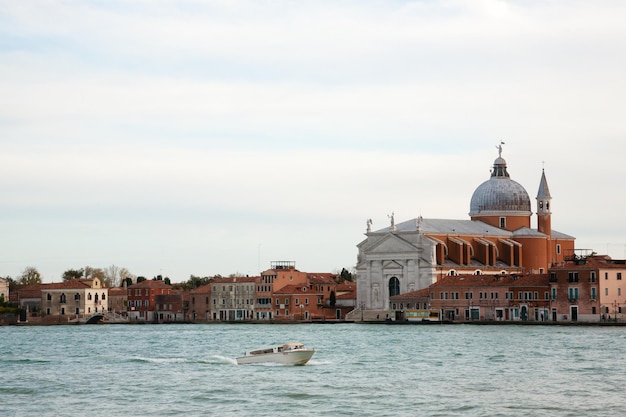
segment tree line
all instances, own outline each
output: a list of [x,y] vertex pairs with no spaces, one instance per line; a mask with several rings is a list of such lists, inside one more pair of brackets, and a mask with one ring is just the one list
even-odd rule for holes
[[[86,267],[66,270],[61,277],[64,282],[73,279],[81,279],[85,278],[89,279],[98,278],[104,287],[115,287],[128,286],[148,280],[143,276],[137,276],[133,274],[125,268],[114,265],[110,265],[109,267],[103,268]],[[5,277],[9,283],[9,289],[11,292],[30,285],[42,283],[42,278],[40,273],[36,267],[27,266],[21,275],[15,279],[9,277]],[[186,290],[192,290],[207,284],[218,278],[225,278],[218,273],[217,275],[200,277],[191,274],[189,279],[183,282],[172,284],[170,278],[159,275],[153,277],[152,280],[161,280],[177,289]],[[341,272],[337,273],[337,282],[353,282],[354,274],[345,268],[342,268]],[[227,276],[229,278],[245,276],[239,273],[235,273]]]

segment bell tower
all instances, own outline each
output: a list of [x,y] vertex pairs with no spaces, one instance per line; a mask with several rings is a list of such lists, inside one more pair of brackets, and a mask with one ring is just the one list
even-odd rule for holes
[[551,213],[550,209],[551,197],[544,170],[542,170],[542,174],[538,192],[536,199],[537,199],[537,213],[538,231],[551,237]]

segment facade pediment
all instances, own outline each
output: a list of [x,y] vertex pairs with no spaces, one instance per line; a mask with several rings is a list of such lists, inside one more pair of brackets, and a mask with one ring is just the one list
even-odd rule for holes
[[400,269],[400,271],[403,267],[404,266],[396,261],[392,260],[393,261],[387,261],[382,263],[382,269],[385,270],[389,270]]
[[412,251],[416,251],[418,247],[397,235],[391,233],[380,237],[377,241],[371,242],[371,246],[366,249],[369,254],[386,253],[384,254]]

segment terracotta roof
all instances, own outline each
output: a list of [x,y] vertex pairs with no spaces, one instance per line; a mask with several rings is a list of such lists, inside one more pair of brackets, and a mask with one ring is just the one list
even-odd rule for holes
[[86,283],[82,280],[76,279],[72,279],[56,283],[43,284],[42,290],[53,289],[78,289],[91,288],[91,286]]
[[390,300],[405,298],[428,298],[430,295],[430,288],[427,287],[422,289],[405,293],[390,297]]
[[343,282],[345,283],[338,284],[337,287],[337,292],[344,291],[356,291],[357,287],[356,283],[352,282]]
[[[274,294],[287,295],[316,294],[320,293],[310,289],[305,286],[301,285],[288,285],[272,293]],[[307,290],[303,290],[304,287]]]
[[171,285],[166,284],[164,281],[160,280],[148,280],[138,283],[134,284],[127,288],[134,288],[132,289],[141,288],[171,288]]
[[311,283],[320,284],[332,284],[336,283],[335,278],[337,276],[336,274],[328,273],[307,273],[306,277]]
[[528,274],[524,275],[506,274],[490,275],[482,274],[480,275],[469,275],[445,276],[429,287],[432,288],[457,287],[495,287],[499,286],[510,287],[524,287],[549,286],[549,274]]
[[111,287],[113,288],[109,288],[108,293],[109,293],[109,297],[114,296],[125,296],[127,293],[127,288],[121,287]]
[[206,284],[196,288],[190,291],[190,293],[196,294],[197,293],[211,293],[212,289],[212,284],[213,282]]

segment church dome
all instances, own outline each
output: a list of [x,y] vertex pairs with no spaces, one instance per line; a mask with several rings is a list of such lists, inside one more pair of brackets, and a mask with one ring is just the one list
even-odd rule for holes
[[531,216],[531,205],[529,196],[524,187],[511,179],[507,171],[506,161],[500,156],[495,160],[491,178],[480,185],[473,193],[470,204],[470,216],[507,214],[526,215]]

